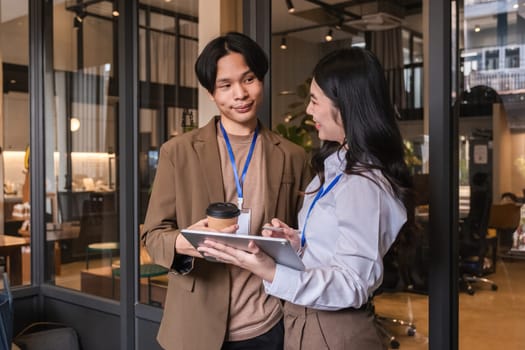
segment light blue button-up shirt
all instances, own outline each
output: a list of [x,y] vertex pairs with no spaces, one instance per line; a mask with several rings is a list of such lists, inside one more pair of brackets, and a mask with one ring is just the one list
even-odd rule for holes
[[[303,257],[306,271],[298,271],[278,264],[273,283],[263,282],[267,293],[295,304],[322,310],[336,310],[351,307],[357,308],[364,304],[381,283],[383,274],[383,257],[389,249],[406,220],[406,210],[401,201],[395,197],[385,178],[377,171],[364,174],[376,181],[362,176],[344,174],[336,185],[316,203],[308,219],[306,230],[306,247]],[[337,152],[325,159],[325,185],[343,171],[346,163],[343,152]],[[299,229],[303,229],[308,209],[316,194],[306,194],[303,206],[299,214]],[[319,188],[319,178],[315,177],[307,188],[306,193]]]

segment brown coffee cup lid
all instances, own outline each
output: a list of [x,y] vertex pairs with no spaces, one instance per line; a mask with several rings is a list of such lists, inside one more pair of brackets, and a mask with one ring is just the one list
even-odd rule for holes
[[217,202],[215,203],[211,203],[206,210],[206,215],[211,217],[220,218],[231,218],[236,217],[240,215],[240,210],[236,205],[232,203]]

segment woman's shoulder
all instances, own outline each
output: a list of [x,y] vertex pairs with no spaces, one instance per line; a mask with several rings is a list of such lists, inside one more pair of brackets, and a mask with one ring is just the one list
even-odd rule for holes
[[345,182],[349,183],[351,185],[356,187],[369,189],[370,191],[381,192],[393,193],[392,188],[386,177],[382,174],[380,170],[376,169],[368,169],[364,170],[360,170],[347,175],[346,172],[343,177]]

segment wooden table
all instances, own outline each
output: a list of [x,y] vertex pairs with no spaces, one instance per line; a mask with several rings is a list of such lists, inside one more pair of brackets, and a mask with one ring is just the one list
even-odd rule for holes
[[86,249],[86,270],[89,269],[89,257],[91,252],[108,253],[109,253],[110,257],[110,266],[112,265],[113,259],[113,252],[115,252],[119,250],[119,243],[117,242],[100,242],[98,243],[93,243],[88,245]]
[[0,255],[7,257],[7,269],[9,276],[11,285],[15,286],[22,284],[22,256],[21,247],[29,245],[29,239],[13,236],[4,235],[0,235]]
[[[141,264],[139,270],[140,278],[147,278],[147,298],[148,304],[152,304],[151,291],[151,278],[167,274],[169,271],[168,269],[159,265],[153,264]],[[114,299],[115,287],[115,277],[120,277],[120,267],[112,268],[112,294]],[[157,304],[159,305],[162,303],[158,302]]]
[[59,241],[69,239],[75,239],[79,237],[80,230],[80,226],[79,222],[65,222],[60,224],[54,223],[46,223],[46,242],[54,241],[54,248],[53,246],[54,253],[55,275],[57,276],[61,275],[61,250]]

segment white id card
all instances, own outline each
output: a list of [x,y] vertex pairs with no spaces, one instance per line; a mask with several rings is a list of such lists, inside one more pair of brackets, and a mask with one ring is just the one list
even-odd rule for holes
[[236,232],[236,234],[243,235],[248,235],[250,231],[251,213],[251,209],[242,209],[240,214],[238,218],[238,222],[239,228]]

